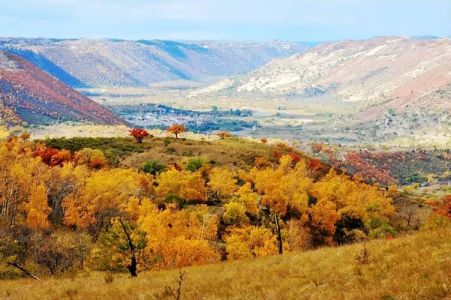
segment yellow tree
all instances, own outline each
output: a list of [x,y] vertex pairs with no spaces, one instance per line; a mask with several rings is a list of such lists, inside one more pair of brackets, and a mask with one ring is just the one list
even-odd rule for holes
[[108,166],[108,161],[105,156],[103,152],[101,150],[88,148],[84,148],[76,153],[75,156],[75,160],[77,164],[83,164],[88,166],[94,169],[100,169]]
[[217,232],[217,224],[218,220],[216,216],[209,213],[207,206],[200,206],[195,208],[180,210],[174,205],[169,205],[167,209],[163,210],[158,210],[150,201],[142,204],[140,215],[140,227],[147,235],[147,245],[145,250],[149,258],[154,256],[154,268],[173,268],[208,263],[213,263],[220,260],[220,255],[211,242],[216,240]]
[[394,209],[391,203],[391,199],[382,191],[376,186],[372,186],[356,180],[352,180],[349,176],[342,174],[338,174],[332,169],[327,175],[313,185],[311,193],[316,203],[310,207],[310,213],[313,226],[323,231],[330,236],[335,235],[334,240],[339,243],[343,243],[352,240],[354,234],[361,235],[356,230],[363,231],[365,229],[370,231],[384,224],[387,224],[390,216],[394,213]]
[[280,221],[281,216],[285,216],[290,211],[294,211],[301,215],[307,212],[309,196],[308,192],[312,184],[312,180],[308,176],[307,169],[304,160],[300,160],[297,164],[293,166],[293,162],[291,157],[287,155],[280,158],[279,166],[275,169],[270,168],[262,169],[252,169],[251,171],[257,192],[262,195],[261,203],[267,208],[272,216],[275,227],[278,243],[278,248],[280,255],[283,251],[283,247]]
[[30,202],[30,197],[32,189],[42,184],[45,184],[49,176],[49,167],[43,163],[39,158],[34,158],[32,154],[32,148],[30,142],[20,140],[16,138],[11,138],[10,140],[0,143],[0,176],[0,223],[9,227],[21,224],[25,224],[27,216],[26,217],[25,205]]
[[48,228],[49,226],[48,216],[52,209],[48,205],[48,201],[46,187],[42,185],[32,186],[30,192],[30,198],[29,203],[25,204],[26,218],[26,225],[31,228],[40,229]]
[[249,219],[246,215],[246,208],[241,204],[237,202],[229,202],[231,203],[226,203],[224,206],[225,211],[223,217],[224,222],[229,225],[234,225],[239,226],[245,224],[249,222]]
[[232,196],[232,195],[237,189],[237,180],[234,175],[234,174],[230,169],[222,167],[216,167],[218,168],[213,168],[209,175],[209,179],[208,186],[211,193],[217,199],[226,199]]
[[92,173],[78,189],[65,198],[63,205],[65,209],[65,224],[70,225],[75,225],[82,228],[92,227],[95,241],[102,227],[108,224],[110,219],[118,215],[123,207],[127,206],[128,200],[132,197],[142,198],[149,195],[152,192],[151,185],[152,180],[150,176],[131,169],[113,169],[109,170],[102,170]]
[[242,228],[232,228],[229,233],[225,238],[227,257],[229,260],[233,260],[256,257],[272,255],[277,254],[278,248],[276,238],[272,232],[268,229],[263,227],[246,226]]
[[203,202],[207,200],[207,191],[205,185],[205,181],[200,172],[179,171],[175,169],[171,169],[160,174],[157,178],[158,185],[156,188],[156,193],[161,202],[176,202],[183,205],[186,201],[193,202]]
[[258,212],[259,195],[252,190],[252,186],[250,182],[246,182],[246,183],[242,185],[234,195],[234,196],[231,201],[236,202],[240,204],[246,209],[246,213],[247,213],[252,216],[257,216]]

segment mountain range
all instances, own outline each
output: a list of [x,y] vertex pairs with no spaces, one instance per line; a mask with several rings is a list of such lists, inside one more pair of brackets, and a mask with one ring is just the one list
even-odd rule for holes
[[230,76],[240,74],[245,74],[269,62],[276,57],[282,57],[305,51],[311,47],[312,43],[293,43],[277,41],[267,42],[204,41],[188,42],[153,40],[141,40],[137,41],[110,39],[95,40],[81,39],[62,40],[58,39],[46,39],[0,38],[0,49],[16,54],[28,60],[56,78],[73,87],[145,87],[160,82],[182,80],[207,81],[220,76]]
[[103,107],[72,89],[86,87],[124,88],[133,87],[155,88],[163,82],[187,80],[202,83],[204,87],[189,91],[181,90],[178,95],[183,99],[207,99],[215,105],[214,101],[233,101],[240,99],[256,103],[253,99],[264,99],[278,106],[276,99],[288,100],[293,104],[316,103],[318,99],[328,99],[326,110],[333,111],[334,103],[348,103],[347,107],[359,107],[358,122],[377,121],[381,115],[390,112],[390,124],[374,124],[379,128],[393,124],[392,112],[400,112],[408,122],[400,120],[408,133],[413,125],[421,129],[423,123],[433,118],[446,119],[451,109],[451,40],[447,38],[433,38],[377,37],[369,40],[351,40],[324,43],[316,45],[309,43],[265,42],[260,43],[213,41],[184,42],[155,40],[145,41],[71,39],[73,40],[4,38],[0,40],[0,117],[8,124],[18,124],[23,121],[32,124],[49,124],[58,121],[83,121],[106,124],[123,123],[120,119]]

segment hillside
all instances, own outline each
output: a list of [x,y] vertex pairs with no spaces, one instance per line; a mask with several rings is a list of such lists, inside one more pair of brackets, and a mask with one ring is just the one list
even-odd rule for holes
[[[231,137],[213,140],[205,137],[194,140],[185,139],[189,132],[178,137],[149,137],[140,143],[130,138],[59,138],[30,141],[26,136],[12,137],[0,142],[0,175],[5,179],[0,186],[0,298],[27,299],[40,295],[43,299],[78,299],[127,298],[174,299],[181,269],[185,270],[179,299],[252,299],[347,298],[352,299],[410,298],[439,299],[449,295],[449,223],[447,211],[451,198],[441,195],[433,200],[427,194],[415,195],[406,190],[369,184],[338,171],[330,170],[328,165],[283,143],[257,142]],[[30,272],[42,280],[32,282],[26,279]]]
[[[360,244],[335,248],[325,248],[314,251],[292,253],[283,255],[236,262],[185,268],[180,293],[180,299],[412,299],[447,299],[450,295],[451,273],[451,262],[449,258],[451,243],[451,233],[448,228],[431,232],[422,232],[392,240],[377,240],[367,243],[368,263],[358,263],[364,245]],[[0,297],[7,299],[34,299],[37,294],[42,299],[109,299],[116,298],[139,299],[174,299],[173,293],[178,289],[179,270],[146,272],[135,278],[131,278],[124,274],[114,274],[108,278],[107,273],[91,273],[72,278],[47,279],[42,281],[20,280],[1,282]]]
[[215,76],[227,76],[246,73],[259,67],[277,57],[287,56],[306,50],[310,46],[301,43],[273,42],[252,43],[242,42],[217,42],[213,41],[195,42],[183,42],[152,40],[129,41],[125,40],[92,40],[78,39],[68,40],[46,39],[5,39],[0,39],[0,49],[15,53],[31,61],[47,72],[69,85],[76,87],[120,86],[125,87],[144,87],[156,83],[168,81],[183,80],[203,81]]
[[248,75],[220,82],[197,93],[206,95],[225,94],[237,97],[286,97],[294,99],[304,99],[314,97],[334,98],[336,102],[355,102],[366,107],[362,115],[366,118],[373,118],[389,109],[400,112],[420,108],[450,110],[451,72],[451,39],[422,40],[397,37],[378,37],[370,40],[358,41],[345,41],[323,44],[303,53],[275,60]]
[[74,121],[89,122],[103,124],[123,124],[122,120],[100,105],[67,86],[53,77],[42,71],[37,67],[31,63],[16,55],[0,51],[0,120],[9,125],[21,124],[23,122],[30,124],[48,124],[56,122],[69,121]]
[[72,138],[58,138],[46,139],[42,141],[47,146],[58,149],[66,149],[74,152],[79,151],[85,148],[98,149],[105,153],[108,160],[113,166],[130,167],[139,169],[146,161],[158,159],[166,165],[170,165],[183,160],[187,160],[195,158],[201,158],[206,162],[211,162],[217,165],[223,165],[231,167],[239,167],[245,169],[249,169],[258,157],[270,157],[273,150],[277,149],[276,145],[273,146],[235,138],[229,139],[208,141],[202,140],[198,141],[186,139],[160,138],[155,138],[147,139],[142,143],[137,144],[130,137],[100,138],[87,138],[76,137]]

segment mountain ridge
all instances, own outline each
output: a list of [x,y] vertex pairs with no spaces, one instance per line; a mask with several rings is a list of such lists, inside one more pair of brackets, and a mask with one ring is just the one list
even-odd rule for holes
[[86,39],[52,39],[0,38],[0,49],[17,54],[40,66],[43,70],[74,87],[122,86],[127,87],[144,87],[165,81],[184,80],[203,81],[213,77],[234,75],[247,73],[279,56],[286,56],[306,50],[310,47],[307,43],[297,43],[277,41],[267,42],[206,41],[194,42],[188,42],[152,40]]
[[258,95],[271,97],[306,98],[314,96],[325,96],[334,97],[343,102],[365,102],[373,106],[363,113],[369,117],[373,117],[385,110],[392,108],[401,111],[406,110],[409,106],[420,107],[439,107],[450,110],[450,102],[439,95],[451,90],[451,40],[446,38],[429,40],[412,39],[400,37],[378,37],[370,40],[349,40],[322,44],[304,53],[296,54],[286,58],[275,59],[262,67],[244,76],[229,78],[194,93],[198,95],[226,94],[234,96]]
[[108,110],[85,96],[65,85],[55,78],[39,69],[39,68],[28,61],[14,54],[2,51],[0,51],[0,119],[7,125],[18,125],[26,122],[29,124],[49,124],[60,121],[77,121],[113,125],[120,124],[124,124],[125,122]]

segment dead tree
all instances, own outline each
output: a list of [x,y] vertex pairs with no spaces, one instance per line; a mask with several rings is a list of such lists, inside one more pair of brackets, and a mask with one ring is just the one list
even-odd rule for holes
[[176,300],[180,300],[181,298],[181,293],[183,281],[184,281],[185,271],[181,270],[179,272],[179,277],[177,280],[177,286],[175,287],[166,286],[165,289],[163,296],[163,297],[167,297],[171,296]]
[[179,275],[179,279],[177,281],[177,289],[175,295],[176,300],[180,300],[181,298],[181,292],[182,284],[184,279],[185,271],[180,270]]
[[130,263],[127,267],[132,277],[136,277],[137,275],[137,261],[135,251],[135,247],[132,240],[130,235],[122,219],[118,219],[126,236],[128,244],[130,251],[130,258],[131,262]]
[[280,227],[278,214],[275,212],[273,212],[274,216],[274,221],[276,232],[277,239],[278,245],[278,252],[279,254],[283,254],[283,244],[281,232],[281,228]]
[[34,275],[23,267],[18,264],[15,262],[11,263],[13,262],[8,262],[7,264],[18,269],[24,273],[25,274],[31,277],[36,280],[40,280],[40,278],[38,278],[38,277]]

